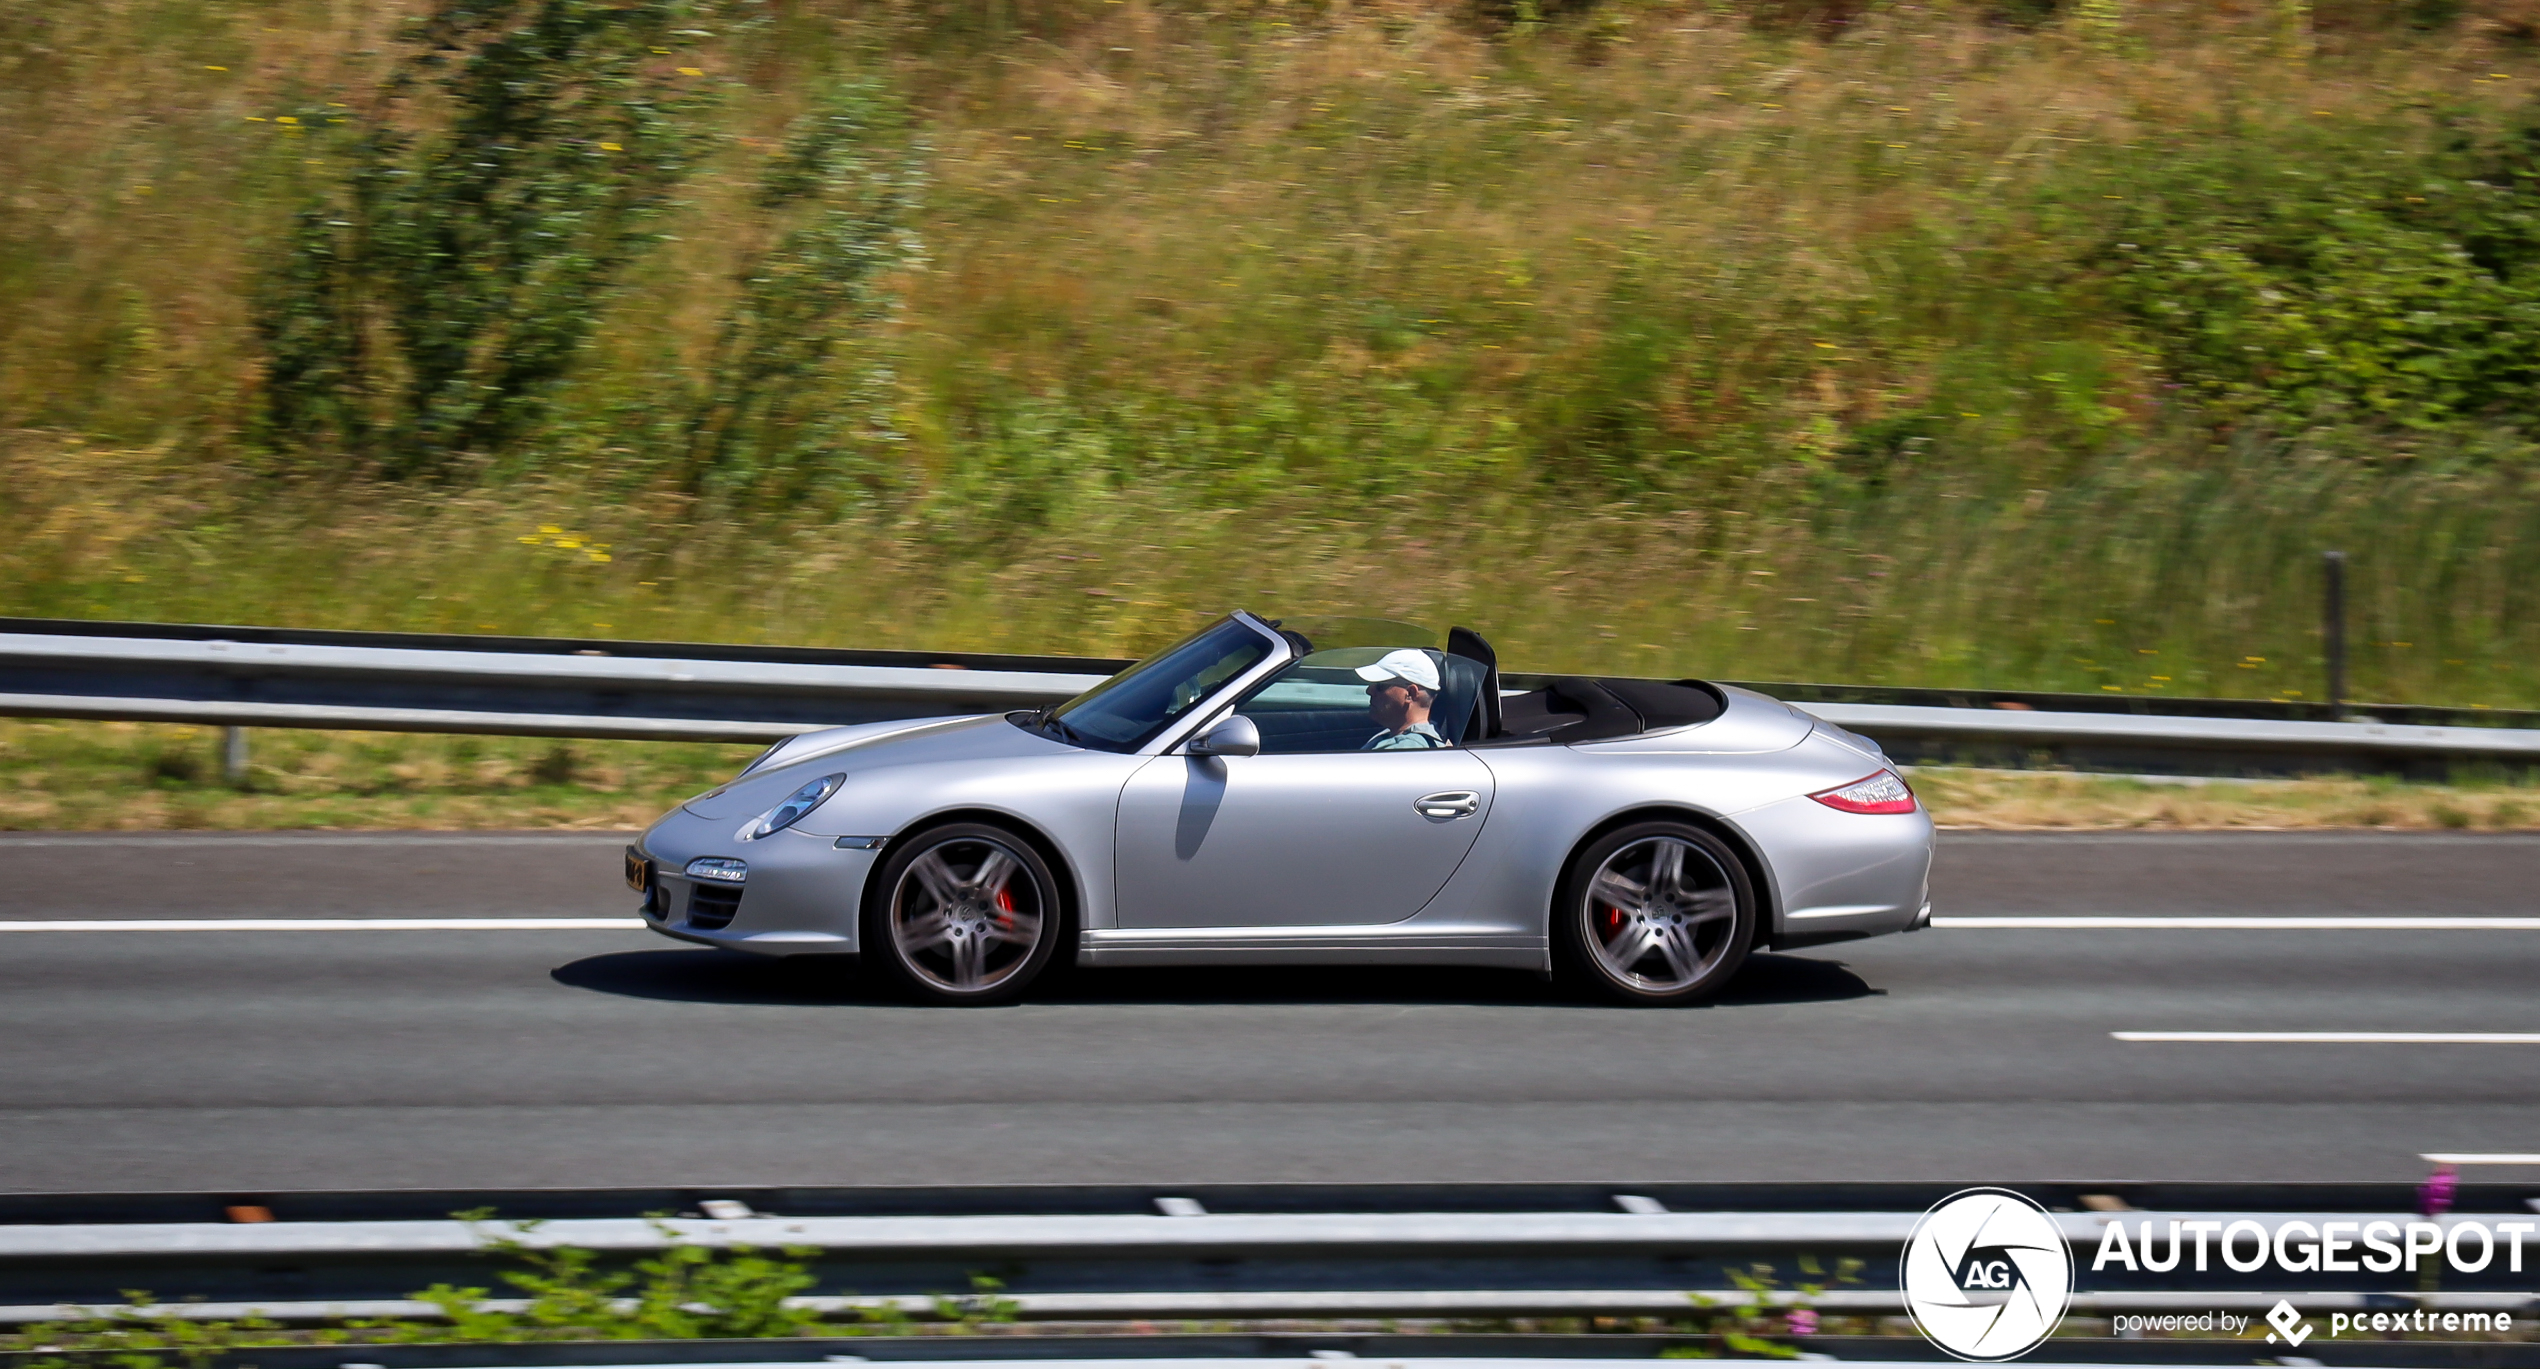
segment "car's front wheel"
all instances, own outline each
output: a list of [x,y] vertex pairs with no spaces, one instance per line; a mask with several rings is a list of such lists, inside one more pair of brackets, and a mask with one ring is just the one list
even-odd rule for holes
[[1608,998],[1634,1004],[1681,1004],[1708,997],[1732,979],[1746,957],[1755,934],[1757,899],[1744,864],[1722,840],[1688,823],[1661,820],[1631,824],[1588,844],[1570,864],[1555,905],[1553,935],[1557,963],[1568,982]]
[[866,960],[879,962],[902,987],[920,1000],[946,1004],[979,1005],[1007,1002],[1019,996],[1049,963],[1066,927],[1064,912],[1053,871],[1031,844],[1001,827],[965,823],[939,827],[893,842],[862,929]]

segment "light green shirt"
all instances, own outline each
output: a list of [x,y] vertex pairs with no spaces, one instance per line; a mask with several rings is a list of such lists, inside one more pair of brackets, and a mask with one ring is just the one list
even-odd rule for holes
[[1379,731],[1359,748],[1364,751],[1400,749],[1426,749],[1443,748],[1451,745],[1426,721],[1413,724],[1401,732]]

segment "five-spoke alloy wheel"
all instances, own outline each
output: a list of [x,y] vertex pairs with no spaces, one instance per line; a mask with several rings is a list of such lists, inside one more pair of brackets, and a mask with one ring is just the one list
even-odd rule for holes
[[862,925],[865,960],[880,962],[915,997],[941,1003],[977,1005],[1010,1001],[1046,967],[1066,929],[1056,878],[1033,846],[1008,830],[982,824],[956,824],[931,829],[893,843]]
[[1556,954],[1567,977],[1608,997],[1637,1004],[1675,1004],[1707,997],[1733,977],[1746,957],[1756,929],[1756,899],[1743,863],[1719,838],[1687,823],[1657,821],[1632,824],[1610,833],[1581,850],[1564,878],[1553,917]]

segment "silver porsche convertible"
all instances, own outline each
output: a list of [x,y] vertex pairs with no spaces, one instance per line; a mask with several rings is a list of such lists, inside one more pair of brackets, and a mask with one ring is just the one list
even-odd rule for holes
[[1550,972],[1589,992],[1640,1005],[1694,1002],[1729,982],[1753,947],[1794,948],[1924,926],[1933,827],[1877,745],[1761,694],[1694,681],[1553,677],[1528,690],[1505,689],[1488,643],[1459,627],[1444,640],[1409,628],[1328,630],[1233,612],[1073,699],[1043,710],[859,725],[803,734],[771,747],[738,777],[658,820],[626,854],[648,926],[682,940],[766,955],[859,955],[922,1002],[980,1004],[1013,1000],[1056,962],[1103,966],[1267,964],[1488,965]]

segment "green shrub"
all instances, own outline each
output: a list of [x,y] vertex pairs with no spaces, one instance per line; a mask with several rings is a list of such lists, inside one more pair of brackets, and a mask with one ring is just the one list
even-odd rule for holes
[[545,785],[565,785],[573,783],[581,766],[581,759],[573,747],[560,743],[550,746],[531,768],[531,777],[534,782]]
[[[909,139],[904,110],[873,82],[839,82],[816,94],[812,111],[796,119],[783,148],[766,169],[753,201],[759,214],[781,226],[771,245],[741,264],[735,302],[723,316],[676,453],[676,468],[689,491],[789,484],[857,440],[897,440],[872,390],[888,372],[840,378],[823,376],[850,333],[884,315],[892,300],[879,278],[922,260],[921,249],[908,221],[924,178],[921,146]],[[864,390],[862,404],[838,405],[839,389]]]
[[[101,1318],[34,1324],[0,1338],[0,1350],[22,1354],[21,1369],[160,1369],[179,1364],[198,1369],[240,1349],[295,1344],[430,1343],[504,1343],[638,1339],[764,1338],[900,1330],[910,1319],[891,1302],[879,1301],[849,1312],[847,1326],[824,1323],[819,1313],[787,1302],[816,1285],[804,1262],[820,1253],[813,1247],[786,1247],[770,1255],[746,1246],[712,1247],[676,1242],[624,1269],[605,1269],[593,1250],[532,1243],[538,1222],[509,1223],[498,1233],[484,1212],[457,1214],[476,1230],[485,1251],[514,1263],[499,1276],[519,1297],[507,1305],[491,1305],[487,1288],[438,1284],[411,1296],[436,1308],[437,1318],[360,1319],[300,1331],[258,1316],[232,1320],[190,1319],[134,1291],[129,1306]],[[968,1295],[934,1297],[933,1315],[957,1334],[1015,1320],[1015,1306],[996,1279],[974,1273]]]
[[[361,456],[390,477],[442,474],[466,454],[498,453],[533,429],[582,351],[629,262],[656,239],[655,225],[701,149],[702,68],[689,65],[691,7],[678,0],[443,0],[404,35],[409,53],[360,111],[332,106],[292,116],[302,126],[332,128],[345,177],[339,190],[297,214],[288,249],[260,283],[253,314],[268,366],[262,399],[271,440]],[[419,104],[442,116],[431,124],[409,111]]]
[[783,1337],[807,1334],[820,1320],[815,1312],[785,1304],[817,1281],[801,1262],[819,1253],[813,1247],[785,1247],[776,1259],[743,1245],[717,1249],[678,1242],[624,1270],[602,1270],[597,1252],[569,1246],[539,1246],[519,1238],[535,1233],[537,1222],[515,1223],[513,1235],[486,1239],[486,1249],[523,1265],[503,1272],[502,1279],[529,1300],[519,1313],[485,1308],[487,1289],[437,1285],[414,1296],[439,1308],[451,1331],[425,1323],[390,1327],[396,1339],[497,1341]]
[[2113,184],[2127,192],[2103,255],[2115,298],[2136,318],[2177,379],[2213,399],[2222,414],[2276,425],[2347,421],[2425,431],[2490,423],[2530,432],[2540,413],[2540,120],[2539,106],[2489,129],[2462,119],[2288,128],[2252,125],[2211,129],[2137,148]]

